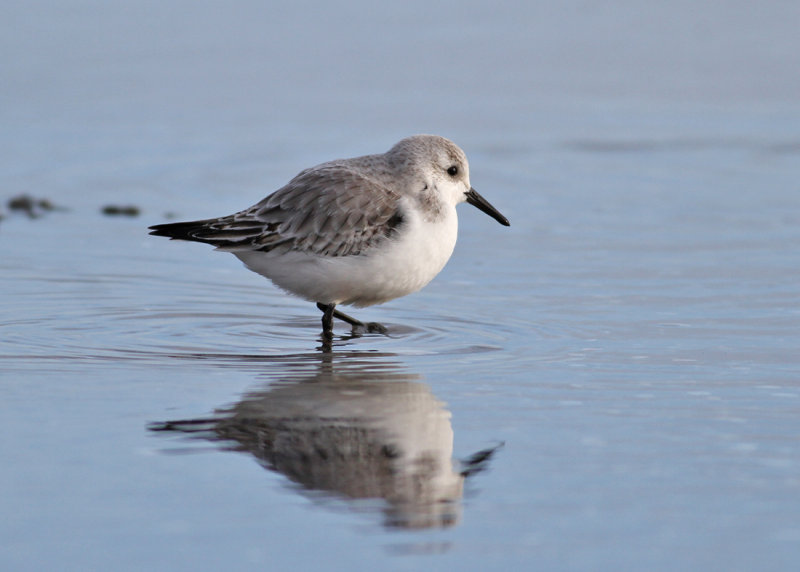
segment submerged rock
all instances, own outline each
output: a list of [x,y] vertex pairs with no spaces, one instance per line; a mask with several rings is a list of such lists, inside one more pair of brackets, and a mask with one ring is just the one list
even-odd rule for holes
[[122,206],[118,205],[107,205],[102,208],[102,213],[107,216],[124,216],[135,217],[140,214],[140,210],[138,207],[131,205],[126,205]]
[[30,218],[37,218],[47,211],[66,210],[56,206],[48,199],[37,199],[27,194],[22,194],[11,198],[7,204],[8,209],[13,212],[15,211],[24,213]]

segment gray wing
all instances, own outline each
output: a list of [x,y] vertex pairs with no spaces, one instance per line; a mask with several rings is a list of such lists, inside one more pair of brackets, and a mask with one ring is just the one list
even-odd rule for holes
[[325,164],[300,173],[285,186],[250,208],[222,218],[152,226],[151,234],[178,239],[205,242],[227,251],[270,251],[274,249],[293,250],[327,256],[342,256],[359,254],[394,235],[403,221],[398,194],[358,171],[345,165]]

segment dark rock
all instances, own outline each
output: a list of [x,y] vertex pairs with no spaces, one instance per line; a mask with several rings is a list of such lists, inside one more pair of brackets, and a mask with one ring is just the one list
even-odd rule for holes
[[141,210],[137,207],[132,205],[105,205],[102,210],[102,214],[109,216],[123,216],[134,217],[139,216]]

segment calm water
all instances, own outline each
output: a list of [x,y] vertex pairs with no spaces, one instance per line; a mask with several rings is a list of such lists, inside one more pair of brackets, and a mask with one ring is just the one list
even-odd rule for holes
[[[486,569],[497,566],[551,570],[796,570],[800,561],[800,88],[796,6],[716,3],[590,7],[568,2],[549,8],[405,3],[385,10],[357,3],[345,9],[201,3],[115,7],[102,3],[41,3],[3,7],[0,106],[0,430],[4,460],[0,476],[0,567],[5,570],[432,569]],[[512,220],[508,230],[467,205],[460,206],[460,243],[443,273],[421,293],[352,314],[387,324],[390,334],[354,337],[338,323],[332,355],[319,352],[319,313],[313,305],[285,296],[226,253],[147,236],[148,224],[226,214],[250,205],[307,166],[333,158],[385,150],[403,135],[433,131],[454,138],[470,156],[473,185]],[[33,218],[7,208],[8,199],[24,192],[62,207]],[[138,217],[104,216],[104,205],[137,205]]]

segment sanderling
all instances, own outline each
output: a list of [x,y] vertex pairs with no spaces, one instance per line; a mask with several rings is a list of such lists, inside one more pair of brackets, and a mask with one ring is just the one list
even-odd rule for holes
[[385,153],[327,162],[300,172],[289,183],[246,210],[220,218],[150,226],[153,235],[209,243],[238,257],[249,269],[268,278],[281,289],[315,303],[322,312],[323,338],[331,339],[333,317],[370,331],[386,332],[381,324],[363,323],[335,309],[338,304],[362,307],[385,302],[418,291],[440,272],[452,254],[457,238],[456,204],[466,201],[508,227],[510,222],[470,185],[468,161],[463,151],[450,140],[435,135],[417,135],[403,139]]

